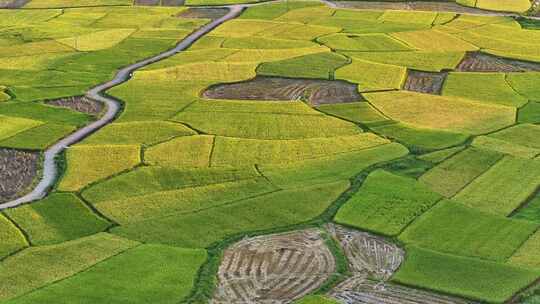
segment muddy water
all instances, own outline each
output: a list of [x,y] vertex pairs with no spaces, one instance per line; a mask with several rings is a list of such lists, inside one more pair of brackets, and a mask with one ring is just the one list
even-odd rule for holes
[[134,72],[139,69],[151,64],[172,56],[186,49],[197,40],[224,22],[239,16],[246,6],[242,5],[234,5],[229,7],[229,11],[226,15],[207,24],[191,34],[184,39],[174,48],[123,68],[119,70],[113,79],[107,82],[101,84],[89,90],[85,95],[89,98],[104,103],[107,109],[104,115],[98,120],[78,130],[74,133],[56,143],[45,151],[42,177],[39,183],[31,192],[24,196],[6,203],[0,204],[0,210],[8,208],[14,207],[40,199],[47,195],[48,190],[53,186],[59,176],[59,172],[55,160],[58,156],[70,146],[82,140],[111,122],[115,119],[121,108],[119,101],[103,93],[104,92],[129,80]]

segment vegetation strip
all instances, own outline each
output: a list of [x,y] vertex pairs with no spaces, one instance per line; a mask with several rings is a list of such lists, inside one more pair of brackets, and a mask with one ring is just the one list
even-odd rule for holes
[[52,187],[58,178],[59,172],[55,161],[58,156],[70,146],[82,140],[111,122],[115,119],[121,108],[120,102],[114,98],[105,94],[106,91],[127,81],[132,77],[133,72],[146,66],[172,56],[186,49],[199,39],[221,24],[238,16],[246,6],[244,5],[231,5],[228,14],[207,24],[184,39],[174,48],[147,59],[128,66],[118,71],[113,79],[97,86],[91,89],[86,93],[86,97],[103,103],[107,106],[107,110],[100,119],[78,130],[74,133],[64,138],[45,151],[44,158],[42,178],[33,191],[20,198],[1,204],[0,205],[0,210],[14,207],[40,199],[47,195],[48,190]]

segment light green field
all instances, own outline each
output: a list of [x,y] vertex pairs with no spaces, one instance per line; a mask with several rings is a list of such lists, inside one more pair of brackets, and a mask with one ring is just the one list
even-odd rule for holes
[[501,303],[509,298],[523,287],[531,284],[537,277],[537,273],[531,270],[475,259],[439,253],[415,247],[407,247],[407,258],[392,281],[413,286],[435,290],[445,293],[475,299],[480,299],[494,303]]
[[319,42],[333,49],[345,51],[400,51],[411,50],[405,44],[387,35],[383,34],[348,35],[342,34],[334,34],[319,38]]
[[382,64],[366,61],[353,59],[352,63],[336,70],[335,77],[338,79],[342,79],[358,84],[360,92],[364,92],[396,89],[400,89],[405,80],[406,72],[405,68],[393,65]]
[[191,187],[196,187],[252,179],[260,176],[254,168],[234,169],[214,168],[177,169],[169,167],[147,166],[142,166],[123,174],[118,175],[104,181],[91,186],[82,192],[82,196],[87,200],[95,204],[104,201],[126,199],[130,197],[139,196],[160,192],[175,190]]
[[27,8],[57,8],[55,7],[62,8],[69,7],[94,6],[117,5],[131,5],[133,1],[127,0],[74,0],[76,1],[70,0],[41,0],[37,1],[32,1],[24,7]]
[[206,251],[199,249],[185,249],[156,245],[141,245],[111,258],[81,273],[8,302],[9,303],[92,303],[104,301],[118,303],[124,302],[137,303],[177,303],[177,299],[181,299],[188,296],[193,286],[198,269],[206,259]]
[[316,138],[300,140],[266,140],[246,139],[222,137],[216,137],[211,160],[211,166],[228,166],[239,167],[256,164],[279,164],[331,156],[354,151],[359,151],[389,143],[389,141],[370,133],[358,134],[360,135],[343,136],[328,138]]
[[96,134],[84,141],[84,144],[95,145],[133,145],[140,144],[149,145],[171,139],[175,137],[188,136],[197,134],[195,131],[184,125],[170,122],[149,121],[145,122],[137,122],[115,123],[109,125]]
[[537,229],[539,225],[524,221],[520,221],[489,215],[450,201],[442,201],[420,217],[399,236],[400,240],[408,244],[456,255],[474,257],[502,262],[506,261]]
[[396,140],[400,142],[408,145],[418,150],[425,150],[440,149],[461,144],[467,140],[468,135],[449,131],[417,127],[400,123],[388,123],[390,124],[375,125],[371,128],[377,133]]
[[182,189],[159,192],[110,201],[101,201],[94,206],[109,218],[122,225],[126,225],[142,221],[163,218],[179,214],[187,214],[241,200],[273,192],[278,189],[262,178],[196,187],[187,187]]
[[472,182],[455,196],[455,200],[463,203],[471,207],[490,213],[508,216],[512,211],[518,207],[537,189],[540,184],[540,177],[538,173],[540,169],[540,162],[537,160],[530,160],[517,158],[506,156],[487,171]]
[[298,304],[335,304],[340,303],[335,300],[324,296],[307,296],[293,303]]
[[520,266],[526,268],[534,268],[538,269],[540,266],[540,260],[536,254],[540,247],[540,233],[536,232],[519,248],[509,260],[509,264]]
[[488,170],[504,156],[501,154],[487,150],[473,148],[469,148],[455,155],[432,169],[422,176],[419,180],[427,185],[433,190],[449,198],[453,196],[476,178]]
[[38,202],[15,209],[6,210],[6,214],[20,225],[34,245],[46,245],[59,243],[79,238],[103,231],[110,226],[110,223],[92,212],[81,200],[71,193],[56,193]]
[[383,115],[372,107],[369,103],[363,102],[356,102],[354,103],[336,104],[322,105],[317,107],[317,109],[325,113],[350,121],[357,123],[367,124],[381,122],[388,120]]
[[0,266],[0,277],[2,282],[10,281],[10,284],[2,284],[2,288],[0,288],[0,299],[5,300],[20,296],[38,288],[46,286],[54,282],[74,275],[94,265],[133,247],[139,243],[105,233],[101,233],[88,237],[56,245],[35,247],[22,251],[21,253],[4,260]]
[[429,209],[440,200],[441,196],[431,191],[425,186],[411,179],[391,174],[385,171],[380,170],[371,173],[362,186],[359,192],[357,193],[340,209],[335,218],[336,222],[361,229],[375,232],[384,235],[393,236],[397,235],[418,216]]
[[20,230],[8,219],[3,215],[0,214],[0,238],[2,242],[0,246],[0,258],[4,258],[9,255],[28,246],[28,244],[24,236]]
[[[130,79],[104,93],[120,100],[121,109],[114,121],[64,152],[57,160],[61,176],[44,199],[0,212],[0,303],[211,303],[223,250],[242,238],[323,226],[334,221],[356,231],[366,231],[387,237],[405,250],[405,260],[392,277],[392,282],[484,303],[504,303],[539,278],[540,162],[540,72],[519,72],[456,72],[466,53],[478,51],[517,60],[540,62],[539,33],[531,19],[406,10],[362,10],[330,7],[319,1],[282,1],[246,7],[240,16],[225,22],[183,51],[134,72]],[[143,6],[126,0],[31,0],[23,10],[0,10],[0,147],[41,152],[67,135],[98,118],[69,109],[47,105],[45,101],[84,94],[90,88],[111,79],[118,69],[173,48],[186,36],[208,23],[210,19],[181,17],[187,7]],[[261,76],[347,82],[355,87],[362,98],[350,103],[336,103],[333,97],[351,89],[337,86],[315,92],[324,104],[316,106],[304,100],[282,101],[209,99],[204,92],[225,83],[241,84]],[[441,95],[401,91],[409,71],[443,72],[448,74]],[[500,11],[525,12],[528,0],[457,0],[462,5]],[[330,282],[293,304],[333,304],[331,290],[335,281]],[[5,151],[0,151],[0,202],[12,166],[20,164],[4,158]],[[255,1],[241,0],[188,0],[186,5],[217,5]],[[336,243],[324,236],[338,263],[345,262]],[[284,85],[281,93],[294,94],[298,87]],[[252,298],[244,302],[275,302],[271,299]],[[343,266],[332,278],[348,276]]]
[[464,52],[451,52],[445,51],[435,52],[418,51],[414,52],[345,52],[346,55],[355,58],[368,61],[401,66],[404,66],[411,69],[429,71],[438,72],[444,69],[453,69],[458,65],[464,55]]
[[350,123],[324,115],[318,115],[317,111],[306,115],[284,115],[280,114],[239,112],[235,113],[228,113],[219,111],[211,112],[207,112],[191,111],[187,109],[173,118],[174,120],[191,126],[196,129],[208,134],[230,137],[273,140],[271,139],[297,139],[344,136],[358,134],[362,132],[358,127]]
[[287,226],[305,222],[320,215],[339,195],[349,187],[349,182],[342,181],[334,183],[274,192],[270,194],[206,210],[191,214],[169,217],[157,220],[146,221],[114,228],[112,232],[122,236],[147,242],[155,242],[191,248],[201,248],[206,247],[228,236],[240,234],[247,231],[255,231]]
[[270,63],[264,63],[257,68],[257,73],[261,75],[274,76],[304,78],[331,78],[336,69],[348,63],[345,57],[335,53],[325,52],[316,54],[303,56]]
[[507,83],[505,74],[501,73],[450,73],[444,84],[443,95],[460,97],[507,106],[520,107],[527,103],[528,100],[521,95],[517,93]]

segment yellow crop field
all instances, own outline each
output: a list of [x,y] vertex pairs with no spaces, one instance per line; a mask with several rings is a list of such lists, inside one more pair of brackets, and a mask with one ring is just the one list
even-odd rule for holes
[[134,167],[141,162],[140,155],[140,147],[135,145],[79,145],[70,148],[66,154],[68,168],[58,187],[64,191],[76,191],[91,183]]

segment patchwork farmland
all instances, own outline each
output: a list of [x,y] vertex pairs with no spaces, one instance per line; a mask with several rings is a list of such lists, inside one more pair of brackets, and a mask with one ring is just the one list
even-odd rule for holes
[[293,0],[0,0],[0,303],[225,304],[407,304],[540,303],[540,2],[527,0],[371,1]]

